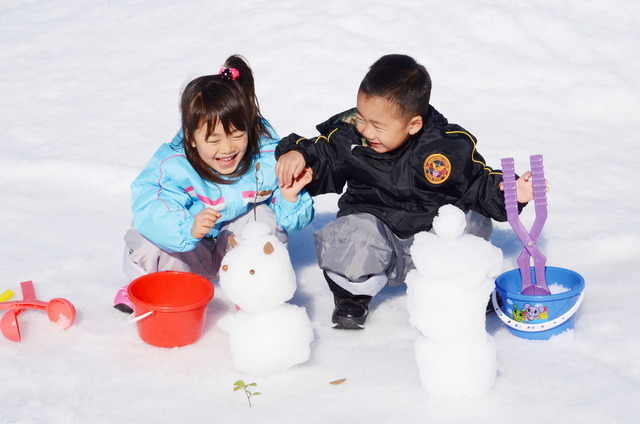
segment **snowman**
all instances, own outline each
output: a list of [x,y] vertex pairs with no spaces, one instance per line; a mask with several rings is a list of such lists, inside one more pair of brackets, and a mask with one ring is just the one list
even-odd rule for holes
[[478,398],[488,392],[494,384],[498,367],[496,350],[492,338],[485,330],[486,305],[494,286],[494,278],[501,273],[502,251],[481,238],[470,234],[463,234],[466,223],[464,212],[452,205],[441,206],[433,224],[433,232],[424,232],[416,234],[410,251],[415,267],[407,276],[407,304],[411,324],[421,332],[415,343],[415,354],[421,381],[430,396],[443,399]]
[[287,303],[293,296],[296,289],[296,278],[287,249],[275,236],[269,234],[269,226],[259,222],[252,222],[244,227],[239,238],[231,236],[228,243],[233,247],[222,260],[220,272],[220,287],[228,298],[236,304],[238,310],[232,314],[228,314],[219,321],[218,326],[228,333],[233,364],[237,370],[253,376],[263,376],[279,373],[297,364],[306,362],[310,356],[310,345],[315,337],[305,308]]

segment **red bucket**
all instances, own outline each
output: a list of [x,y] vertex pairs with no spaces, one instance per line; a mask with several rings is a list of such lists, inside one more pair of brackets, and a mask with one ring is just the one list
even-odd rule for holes
[[134,306],[134,313],[131,320],[136,322],[139,336],[143,341],[154,346],[171,348],[183,346],[193,343],[199,339],[203,332],[208,302],[214,297],[214,288],[212,283],[204,277],[189,273],[173,271],[166,271],[148,274],[138,278],[130,283],[127,290],[128,295]]

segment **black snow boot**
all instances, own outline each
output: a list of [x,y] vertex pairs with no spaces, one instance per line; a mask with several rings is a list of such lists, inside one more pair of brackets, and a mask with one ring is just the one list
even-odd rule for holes
[[339,286],[329,278],[325,271],[324,275],[330,288],[334,295],[334,301],[335,307],[332,316],[332,327],[336,329],[363,329],[369,310],[369,305],[372,297],[364,295],[354,295]]
[[332,327],[336,329],[364,329],[364,324],[368,315],[368,308],[371,300],[371,296],[355,296],[348,298],[340,298],[334,295],[335,307],[332,316]]

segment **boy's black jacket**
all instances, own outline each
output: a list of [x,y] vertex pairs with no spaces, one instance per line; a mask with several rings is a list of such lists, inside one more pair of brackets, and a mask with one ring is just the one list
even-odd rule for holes
[[498,187],[503,178],[501,172],[489,168],[482,157],[476,150],[476,139],[460,126],[451,123],[431,106],[422,129],[401,146],[393,151],[381,154],[368,147],[363,137],[357,132],[355,124],[355,108],[334,116],[316,127],[322,136],[308,139],[292,134],[282,139],[276,150],[276,158],[291,150],[299,151],[313,170],[313,181],[305,187],[312,196],[330,192],[342,193],[346,183],[347,189],[338,201],[339,210],[338,217],[358,212],[370,213],[383,221],[401,238],[407,238],[421,231],[429,230],[440,206],[451,203],[464,210],[473,210],[499,221],[506,221],[506,215],[503,193]]

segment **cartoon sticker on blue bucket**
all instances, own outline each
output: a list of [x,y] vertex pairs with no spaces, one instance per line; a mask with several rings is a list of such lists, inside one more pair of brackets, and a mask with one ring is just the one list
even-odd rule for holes
[[513,306],[513,310],[508,309],[507,312],[509,312],[512,319],[519,322],[530,322],[536,320],[544,320],[548,319],[547,306],[537,304],[532,306],[530,303],[526,303],[521,310],[518,310],[518,307],[515,303]]

